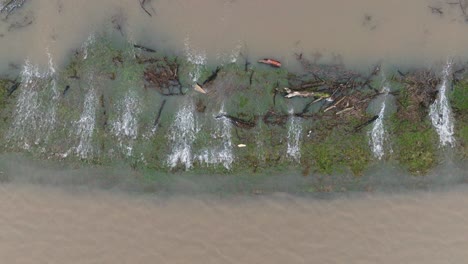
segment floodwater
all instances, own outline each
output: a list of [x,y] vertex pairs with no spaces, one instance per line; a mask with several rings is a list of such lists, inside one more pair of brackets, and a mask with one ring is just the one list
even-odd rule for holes
[[[468,191],[462,186],[436,191],[415,191],[396,194],[382,193],[361,194],[352,197],[340,196],[328,200],[300,197],[283,193],[254,196],[244,195],[226,197],[180,194],[165,196],[81,188],[36,185],[34,171],[25,171],[15,177],[28,180],[0,184],[0,259],[7,263],[461,263],[468,259]],[[279,58],[287,67],[295,67],[295,54],[301,53],[320,62],[341,62],[352,65],[371,64],[381,60],[390,64],[417,64],[424,65],[446,60],[450,57],[466,58],[468,43],[468,26],[465,15],[466,0],[455,6],[445,1],[408,0],[293,0],[289,1],[265,0],[147,0],[142,8],[137,0],[36,0],[26,2],[25,6],[0,22],[0,73],[8,72],[28,58],[33,63],[47,65],[50,55],[58,65],[64,65],[74,50],[82,45],[91,34],[111,31],[134,43],[182,54],[187,47],[205,54],[211,63],[267,57]],[[79,180],[90,181],[103,175],[87,175]],[[0,167],[0,182],[5,169]]]
[[434,0],[377,0],[294,0],[290,1],[270,0],[205,0],[194,1],[176,0],[145,0],[143,5],[151,17],[139,6],[141,1],[127,0],[81,0],[36,0],[26,2],[25,6],[0,23],[0,59],[3,69],[10,63],[22,63],[27,56],[35,63],[48,64],[47,51],[52,54],[56,62],[60,64],[93,33],[112,30],[132,42],[181,53],[187,44],[192,48],[206,54],[210,62],[229,61],[241,54],[251,60],[261,57],[272,57],[282,60],[285,65],[293,67],[296,60],[294,54],[302,53],[310,58],[320,58],[320,62],[344,62],[350,64],[374,63],[381,59],[391,64],[415,64],[445,61],[449,55],[466,57],[465,51],[468,44],[468,25],[465,14],[468,3],[463,0],[460,5]]
[[422,263],[464,263],[468,257],[468,225],[468,193],[465,188],[448,192],[416,193],[405,195],[367,195],[356,198],[325,200],[316,200],[280,194],[266,196],[218,198],[210,197],[186,197],[180,196],[169,198],[127,195],[109,192],[74,190],[74,191],[25,185],[7,184],[0,186],[0,258],[6,263],[213,263]]

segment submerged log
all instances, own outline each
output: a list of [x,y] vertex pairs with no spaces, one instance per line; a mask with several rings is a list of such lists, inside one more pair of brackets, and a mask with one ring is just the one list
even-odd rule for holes
[[156,50],[143,46],[136,44],[134,44],[133,47],[140,49],[146,52],[155,53],[156,51]]
[[70,85],[66,85],[66,86],[62,94],[62,96],[65,96],[69,90],[70,89]]
[[370,119],[359,125],[354,128],[354,132],[358,132],[359,131],[366,126],[372,123],[378,119],[379,117],[380,116],[376,115],[374,116]]
[[7,91],[7,95],[8,97],[12,95],[19,87],[21,83],[16,81],[15,80],[13,84]]
[[159,123],[161,116],[163,110],[167,100],[163,100],[161,105],[160,107],[157,115],[153,126],[154,126],[155,129],[159,124]]
[[256,126],[256,123],[254,122],[245,120],[235,117],[225,114],[221,114],[215,117],[215,118],[219,119],[220,118],[227,118],[231,123],[237,127],[246,129],[250,129]]
[[145,0],[139,0],[140,4],[140,6],[148,16],[152,17],[152,14],[146,9],[145,5],[147,1]]
[[218,73],[221,69],[222,68],[218,66],[213,73],[201,84],[205,85],[213,81],[217,78]]

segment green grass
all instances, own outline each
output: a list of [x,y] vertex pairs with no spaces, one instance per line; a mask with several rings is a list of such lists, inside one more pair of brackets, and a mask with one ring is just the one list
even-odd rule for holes
[[363,132],[356,133],[346,132],[345,127],[338,127],[329,132],[325,137],[315,139],[303,144],[302,153],[302,162],[306,167],[308,163],[315,171],[322,174],[331,174],[337,172],[342,172],[346,170],[349,170],[356,176],[362,175],[363,171],[368,167],[371,161],[371,155],[366,134]]
[[453,92],[450,97],[452,106],[455,114],[456,119],[455,126],[455,130],[456,136],[460,143],[459,146],[460,146],[461,156],[468,159],[468,80],[465,80],[455,85]]
[[[465,112],[463,111],[468,111],[468,80],[464,80],[455,86],[453,92],[450,97],[451,99],[452,106],[455,110],[456,111]],[[466,112],[463,114],[467,114]]]
[[427,121],[423,124],[415,124],[411,122],[403,120],[399,120],[394,117],[392,119],[392,131],[394,132],[396,157],[400,164],[407,168],[409,172],[415,175],[423,175],[425,174],[436,165],[437,161],[436,148],[437,136],[431,125]]

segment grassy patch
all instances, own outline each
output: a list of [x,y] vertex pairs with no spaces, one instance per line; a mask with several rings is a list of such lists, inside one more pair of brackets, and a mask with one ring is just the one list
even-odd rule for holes
[[455,130],[456,136],[460,143],[459,143],[461,154],[464,158],[468,158],[468,80],[465,80],[455,85],[453,92],[450,97],[453,110],[455,114],[456,119],[455,126]]
[[371,160],[371,155],[366,135],[362,132],[356,133],[349,132],[343,127],[337,127],[324,136],[315,138],[304,143],[302,151],[302,160],[305,166],[309,163],[318,172],[322,174],[331,174],[335,172],[341,172],[344,170],[349,169],[354,175],[358,176],[362,174],[369,164]]
[[399,120],[395,118],[392,118],[392,130],[394,133],[397,160],[408,169],[408,171],[414,175],[422,175],[428,172],[436,163],[437,159],[435,142],[437,142],[437,136],[431,126],[428,122],[417,124],[404,120]]

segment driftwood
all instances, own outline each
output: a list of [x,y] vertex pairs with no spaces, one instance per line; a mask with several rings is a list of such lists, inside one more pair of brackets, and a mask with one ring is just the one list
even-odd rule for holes
[[300,91],[294,91],[289,88],[283,88],[283,89],[286,94],[284,97],[286,98],[301,97],[305,98],[310,97],[326,98],[330,97],[330,95],[325,93],[314,92]]
[[336,113],[336,115],[339,115],[352,110],[354,109],[354,106],[350,107],[349,107],[342,110]]
[[194,86],[194,90],[198,92],[203,94],[207,94],[207,91],[204,89],[203,88],[200,84],[196,83]]

